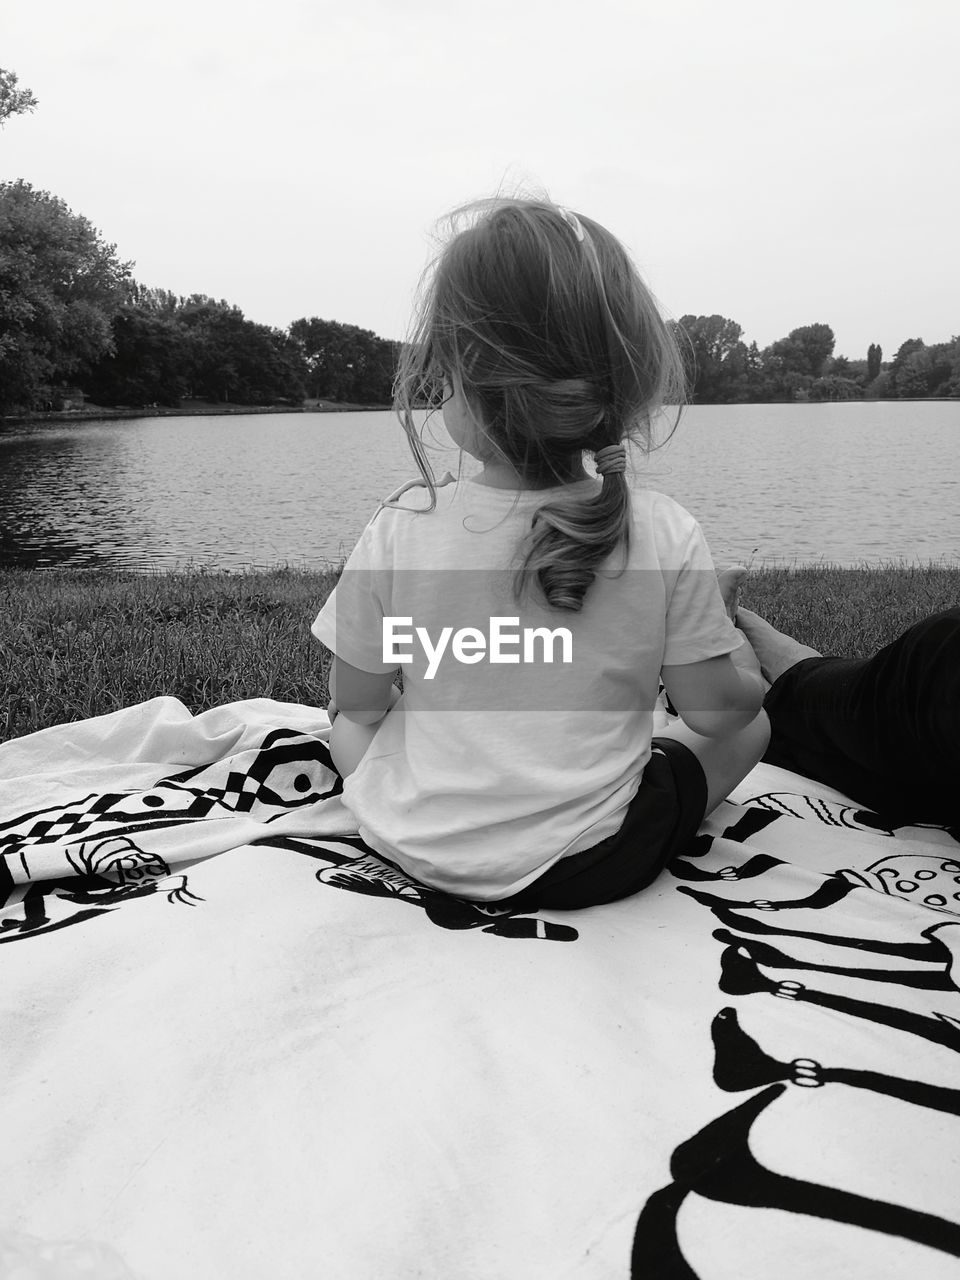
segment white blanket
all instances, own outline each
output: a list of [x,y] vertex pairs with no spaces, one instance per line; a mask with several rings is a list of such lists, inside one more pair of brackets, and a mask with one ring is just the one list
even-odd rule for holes
[[497,916],[409,883],[367,853],[351,828],[328,757],[325,713],[259,699],[194,716],[164,697],[111,715],[0,744],[0,991],[0,1276],[157,1280],[475,1280],[808,1280],[956,1280],[960,1250],[960,832],[885,829],[838,794],[762,765],[710,819],[692,849],[642,895],[580,912]]

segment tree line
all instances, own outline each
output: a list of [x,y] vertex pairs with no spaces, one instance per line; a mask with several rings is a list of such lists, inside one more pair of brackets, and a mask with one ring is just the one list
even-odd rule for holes
[[249,405],[299,404],[306,399],[382,404],[389,402],[397,345],[359,327],[313,317],[296,320],[286,331],[249,321],[236,306],[198,294],[183,298],[162,289],[149,289],[130,281],[112,321],[112,342],[95,363],[76,377],[79,386],[96,404],[141,406],[147,404],[176,407],[186,399]]
[[694,403],[788,402],[943,397],[960,397],[960,337],[929,346],[916,337],[902,343],[891,361],[884,364],[880,345],[871,343],[863,360],[834,355],[835,337],[830,325],[819,323],[799,327],[761,350],[754,341],[746,345],[740,325],[720,315],[704,316],[685,315],[672,326],[686,361]]
[[[284,330],[250,321],[237,306],[198,293],[185,297],[140,284],[88,220],[73,213],[60,198],[17,181],[0,184],[0,414],[57,408],[73,386],[98,406],[178,406],[186,399],[247,405],[300,404],[306,399],[368,404],[388,404],[400,345],[359,327],[317,317],[300,318]],[[929,346],[918,337],[906,340],[887,364],[878,345],[872,343],[862,361],[834,355],[835,338],[829,324],[803,325],[764,349],[744,341],[741,325],[725,317],[684,315],[672,326],[685,358],[694,403],[776,402],[960,396],[960,338]]]
[[199,294],[186,297],[141,285],[89,221],[73,213],[60,198],[18,181],[0,184],[0,414],[59,408],[75,387],[98,406],[178,406],[186,399],[254,405],[301,403],[305,398],[376,404],[388,403],[399,345],[359,327],[313,317],[297,320],[285,331],[248,320],[237,306]]
[[[400,345],[359,327],[314,317],[295,320],[286,331],[249,321],[238,307],[199,293],[184,297],[163,289],[148,288],[134,280],[131,266],[87,219],[72,212],[62,199],[20,180],[0,183],[0,414],[60,407],[74,387],[98,405],[178,406],[186,399],[254,405],[297,403],[309,398],[352,403],[388,403]],[[15,73],[0,69],[0,129],[12,117],[34,111],[38,103],[30,90],[20,87]]]
[[251,321],[235,305],[200,294],[183,297],[166,290],[145,287],[132,278],[131,267],[85,218],[75,215],[60,198],[18,181],[0,184],[0,413],[58,407],[67,389],[76,388],[97,405],[178,406],[186,399],[253,405],[300,403],[307,398],[378,404],[389,402],[398,345],[358,327],[312,317],[294,321],[286,331]]
[[[60,407],[72,386],[98,405],[177,406],[187,399],[248,405],[297,404],[309,399],[368,404],[388,404],[400,345],[359,327],[316,317],[297,319],[285,331],[248,320],[237,306],[198,293],[186,297],[137,283],[131,268],[88,220],[72,212],[62,199],[19,180],[0,184],[0,414]],[[835,337],[829,324],[806,324],[764,348],[744,341],[741,326],[726,317],[684,315],[672,327],[684,353],[694,403],[960,396],[960,336],[928,347],[919,337],[906,340],[886,365],[879,345],[871,344],[863,360],[834,355]],[[0,70],[0,129],[10,117],[36,109],[31,91],[19,88],[16,74]]]

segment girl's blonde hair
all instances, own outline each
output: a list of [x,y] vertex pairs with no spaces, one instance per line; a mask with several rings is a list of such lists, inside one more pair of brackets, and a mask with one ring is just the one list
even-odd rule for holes
[[[665,403],[682,404],[685,397],[684,366],[674,338],[622,244],[600,224],[543,200],[497,198],[465,206],[448,217],[452,235],[426,273],[410,339],[401,351],[393,401],[434,507],[437,499],[434,479],[413,411],[443,407],[444,382],[459,383],[479,431],[489,440],[491,455],[510,463],[532,488],[564,484],[577,472],[583,453],[632,440],[651,448],[651,419]],[[553,496],[535,511],[516,581],[517,597],[534,573],[551,607],[578,612],[598,568],[618,546],[628,547],[630,502],[625,475],[606,473],[597,496]]]

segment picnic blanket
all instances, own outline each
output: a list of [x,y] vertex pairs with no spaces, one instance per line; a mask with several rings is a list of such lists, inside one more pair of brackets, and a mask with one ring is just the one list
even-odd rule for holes
[[356,835],[327,751],[327,715],[311,708],[256,699],[192,716],[176,699],[162,698],[94,720],[59,726],[0,746],[0,1276],[156,1280],[402,1280],[431,1277],[503,1280],[793,1280],[945,1280],[958,1274],[960,1235],[960,831],[890,828],[840,795],[780,770],[760,765],[706,823],[691,846],[648,891],[618,904],[569,913],[499,914],[417,886],[378,860]]

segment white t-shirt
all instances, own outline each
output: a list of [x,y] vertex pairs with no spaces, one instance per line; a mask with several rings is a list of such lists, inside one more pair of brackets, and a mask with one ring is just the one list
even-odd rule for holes
[[405,695],[387,715],[356,771],[345,780],[343,796],[366,843],[422,882],[466,898],[494,901],[519,891],[564,856],[590,848],[619,829],[650,754],[653,718],[661,667],[697,662],[736,650],[742,639],[726,615],[707,544],[694,517],[666,495],[645,490],[632,493],[631,539],[625,566],[622,550],[609,557],[576,613],[548,608],[538,590],[516,602],[512,593],[519,549],[538,507],[561,495],[598,492],[599,482],[590,478],[564,490],[511,491],[464,480],[438,489],[436,509],[428,514],[426,489],[415,487],[392,505],[381,505],[347,561],[342,577],[313,624],[312,633],[345,662],[369,672],[402,669]]

